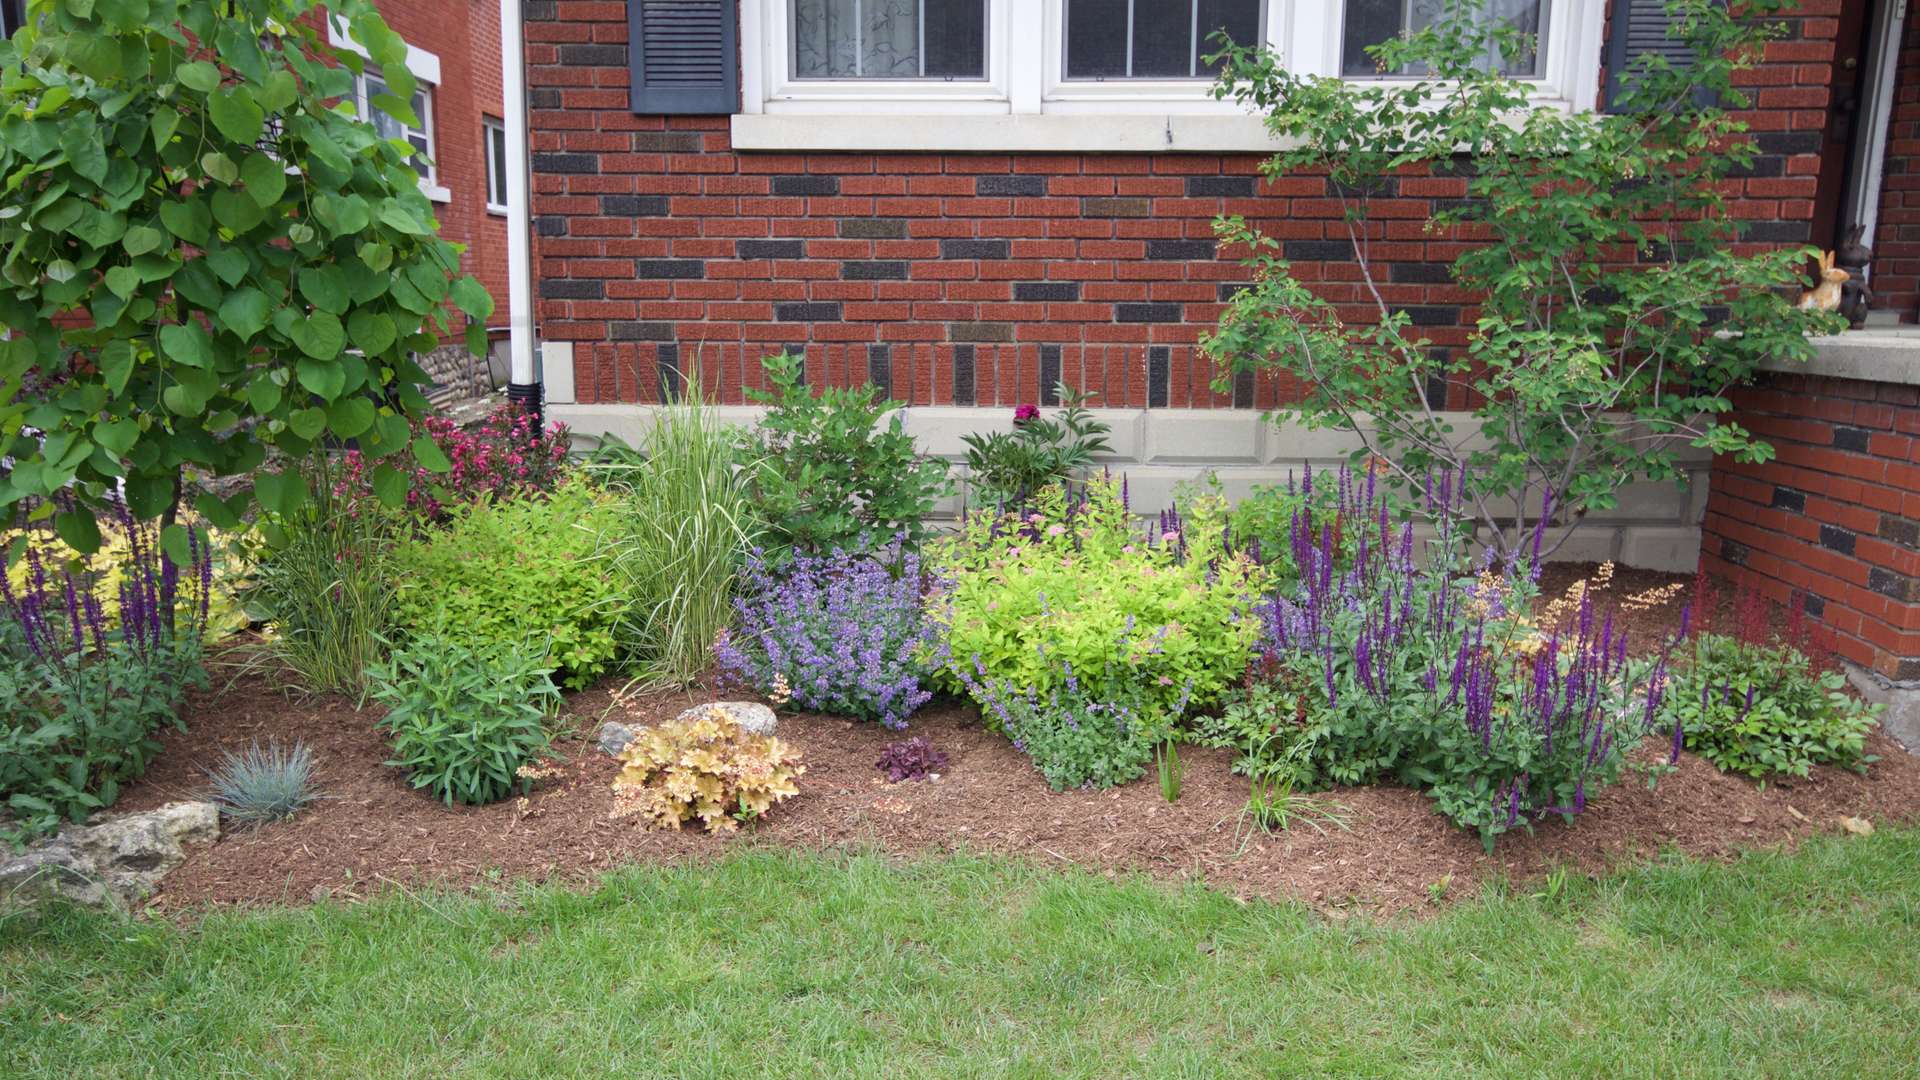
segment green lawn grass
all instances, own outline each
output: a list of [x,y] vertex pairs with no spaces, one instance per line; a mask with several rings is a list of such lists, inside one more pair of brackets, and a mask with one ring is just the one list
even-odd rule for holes
[[1872,838],[1814,841],[1794,855],[1758,854],[1726,866],[1662,860],[1598,881],[1494,892],[1425,921],[1337,924],[1292,905],[1242,904],[1216,893],[965,856],[903,863],[873,855],[746,854],[708,867],[625,870],[588,895],[546,886],[211,916],[187,928],[69,912],[0,922],[0,1075],[61,1077],[1006,1076],[1914,1076],[1920,1052],[1920,830],[1883,830]]

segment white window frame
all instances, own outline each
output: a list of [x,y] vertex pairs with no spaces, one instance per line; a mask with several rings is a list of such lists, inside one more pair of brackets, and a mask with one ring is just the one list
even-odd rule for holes
[[[486,209],[488,213],[503,216],[508,213],[507,196],[505,189],[495,190],[496,171],[504,182],[508,165],[506,158],[505,143],[506,128],[504,120],[483,114],[482,118],[483,165],[485,172]],[[495,132],[499,133],[500,145],[496,151]]]
[[[1210,80],[1067,80],[1064,76],[1064,0],[988,0],[986,80],[795,79],[791,72],[790,0],[741,0],[742,112],[732,118],[733,145],[740,150],[1222,151],[1275,149],[1262,121],[1237,103],[1213,99]],[[1552,0],[1533,104],[1570,110],[1593,109],[1598,99],[1606,0]],[[1265,42],[1294,72],[1338,75],[1345,12],[1340,0],[1266,0]]]
[[[425,106],[419,119],[422,125],[418,130],[424,135],[427,144],[428,174],[420,179],[420,188],[430,201],[444,204],[452,201],[451,190],[440,184],[437,166],[438,146],[434,124],[436,90],[441,82],[442,64],[437,54],[416,47],[409,43],[406,65],[418,84]],[[326,20],[330,45],[348,49],[370,59],[368,51],[353,39],[343,21],[336,16]],[[371,115],[365,79],[366,73],[380,78],[380,68],[369,63],[362,75],[356,75],[354,85],[355,101],[359,116],[367,120]]]

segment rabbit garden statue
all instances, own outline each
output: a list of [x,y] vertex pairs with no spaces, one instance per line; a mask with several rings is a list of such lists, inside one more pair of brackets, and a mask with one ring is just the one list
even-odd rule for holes
[[1847,271],[1835,267],[1835,253],[1830,251],[1821,257],[1820,264],[1821,282],[1813,288],[1802,293],[1798,303],[1799,309],[1805,311],[1837,311],[1841,304],[1844,284],[1850,277]]

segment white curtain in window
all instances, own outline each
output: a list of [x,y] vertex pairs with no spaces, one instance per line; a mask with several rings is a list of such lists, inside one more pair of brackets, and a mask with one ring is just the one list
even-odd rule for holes
[[793,33],[795,41],[795,75],[804,78],[914,78],[922,75],[922,0],[793,0]]
[[[1542,17],[1546,0],[1480,0],[1479,7],[1484,14],[1486,23],[1508,27],[1533,37],[1529,51],[1510,59],[1503,56],[1498,42],[1489,41],[1486,46],[1485,65],[1490,70],[1497,68],[1507,75],[1524,76],[1536,74],[1540,32],[1544,30]],[[1423,29],[1441,20],[1450,5],[1449,0],[1407,0],[1408,7],[1404,25],[1409,30]]]

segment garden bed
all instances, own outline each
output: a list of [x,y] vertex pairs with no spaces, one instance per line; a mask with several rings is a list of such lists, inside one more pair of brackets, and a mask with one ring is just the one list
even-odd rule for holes
[[[1109,791],[1051,792],[1025,756],[981,725],[977,711],[966,702],[938,701],[913,716],[911,732],[926,735],[952,759],[938,781],[886,784],[873,764],[895,732],[834,717],[782,715],[780,734],[803,750],[808,768],[799,795],[733,838],[649,830],[634,819],[610,819],[615,762],[592,744],[617,680],[569,698],[562,776],[543,781],[528,800],[451,809],[406,786],[370,716],[337,697],[291,701],[270,675],[251,674],[219,693],[197,694],[185,710],[188,732],[167,732],[164,750],[145,778],[125,791],[119,809],[141,809],[204,790],[203,768],[255,740],[305,741],[316,753],[322,801],[293,820],[255,832],[235,831],[167,878],[155,903],[161,908],[363,897],[393,887],[525,879],[583,880],[625,862],[706,859],[741,845],[868,846],[899,855],[970,848],[1114,871],[1138,869],[1168,879],[1197,878],[1237,895],[1297,899],[1328,909],[1408,910],[1470,894],[1490,878],[1532,879],[1562,865],[1584,872],[1666,849],[1714,857],[1836,830],[1845,816],[1884,822],[1920,818],[1920,760],[1876,732],[1868,749],[1881,757],[1866,776],[1822,767],[1808,779],[1759,784],[1720,772],[1689,753],[1653,790],[1633,774],[1595,796],[1573,827],[1550,819],[1531,836],[1512,834],[1487,856],[1475,835],[1448,824],[1416,791],[1389,786],[1334,790],[1313,799],[1345,820],[1249,837],[1241,817],[1248,783],[1230,772],[1230,752],[1188,748],[1183,796],[1169,805],[1150,778]],[[704,694],[660,694],[641,699],[640,720],[670,717]],[[1636,638],[1651,642],[1677,611],[1637,616]],[[1622,571],[1615,588],[1641,589],[1660,577]],[[1572,572],[1557,567],[1548,590]]]

